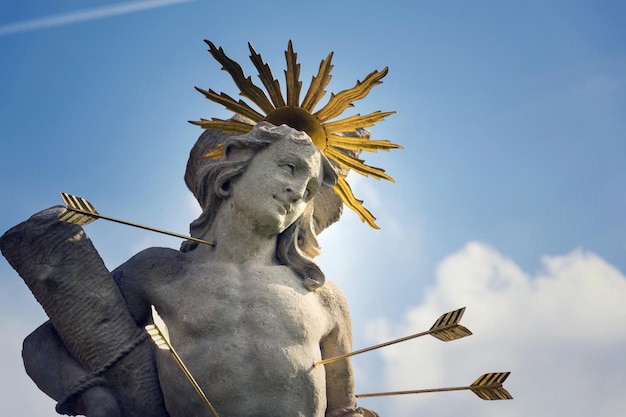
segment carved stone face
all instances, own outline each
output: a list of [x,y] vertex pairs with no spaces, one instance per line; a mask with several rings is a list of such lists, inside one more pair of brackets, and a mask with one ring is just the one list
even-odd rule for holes
[[319,151],[311,142],[295,141],[287,137],[271,145],[254,156],[249,166],[242,176],[234,182],[230,202],[241,217],[242,221],[251,222],[254,229],[258,232],[278,235],[303,214],[307,204],[318,192],[322,183],[322,171],[321,156]]

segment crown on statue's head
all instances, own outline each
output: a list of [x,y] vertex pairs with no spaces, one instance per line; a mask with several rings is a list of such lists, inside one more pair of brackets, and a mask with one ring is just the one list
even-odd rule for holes
[[[211,54],[231,76],[240,91],[240,95],[252,101],[261,111],[256,110],[243,100],[237,101],[226,94],[195,87],[208,99],[224,106],[229,110],[244,117],[228,120],[217,119],[194,121],[190,122],[206,129],[213,128],[235,133],[248,133],[257,122],[266,121],[275,125],[285,124],[295,129],[306,132],[325,156],[339,167],[338,180],[334,190],[346,205],[355,211],[363,221],[376,229],[375,218],[354,195],[346,179],[347,171],[352,170],[363,175],[394,181],[383,169],[369,166],[357,157],[360,151],[374,152],[402,147],[387,140],[371,140],[369,136],[349,134],[371,126],[396,112],[376,111],[363,116],[359,114],[335,121],[330,121],[340,115],[357,100],[364,98],[374,86],[380,84],[388,69],[372,72],[362,81],[358,81],[353,88],[332,94],[327,104],[318,110],[313,110],[326,93],[325,89],[331,78],[332,52],[321,62],[318,73],[312,80],[304,99],[300,101],[302,83],[299,78],[300,68],[290,40],[285,55],[287,63],[286,78],[286,97],[283,96],[280,84],[274,77],[269,67],[249,43],[250,57],[268,94],[253,83],[250,77],[246,77],[240,65],[227,56],[221,47],[217,48],[212,42],[205,40]],[[223,154],[223,147],[219,146],[203,155],[208,158],[220,158]]]

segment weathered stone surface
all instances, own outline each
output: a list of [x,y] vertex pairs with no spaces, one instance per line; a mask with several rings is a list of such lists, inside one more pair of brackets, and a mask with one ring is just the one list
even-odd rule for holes
[[[154,305],[169,328],[171,342],[221,417],[340,417],[376,416],[374,412],[356,407],[351,363],[348,358],[315,368],[313,362],[351,351],[351,328],[347,303],[338,287],[328,281],[309,255],[315,246],[314,196],[337,180],[333,168],[304,132],[259,122],[250,134],[225,138],[225,156],[219,160],[195,158],[206,145],[200,140],[191,154],[186,181],[204,211],[191,225],[192,236],[214,242],[214,246],[185,242],[180,251],[164,248],[151,248],[139,253],[109,274],[82,228],[57,222],[58,208],[44,211],[6,233],[0,243],[3,253],[24,279],[50,317],[51,323],[38,328],[25,342],[24,358],[27,370],[40,388],[57,400],[68,399],[61,411],[84,413],[90,417],[174,417],[207,416],[211,414],[168,352],[158,351],[155,365],[154,352],[140,335],[144,325],[151,323],[150,306]],[[75,387],[83,383],[84,393]]]
[[[57,216],[63,208],[57,207],[40,212],[6,232],[0,239],[0,247],[4,256],[23,279],[46,312],[65,347],[85,368],[92,377],[102,376],[117,398],[123,413],[128,416],[165,416],[153,357],[152,347],[143,330],[138,326],[129,313],[124,299],[93,245],[80,226],[59,222]],[[87,383],[91,377],[77,378],[76,384]]]

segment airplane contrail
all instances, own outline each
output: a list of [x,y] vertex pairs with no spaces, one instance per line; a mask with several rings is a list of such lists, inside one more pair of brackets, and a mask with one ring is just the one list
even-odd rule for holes
[[0,27],[0,36],[39,30],[54,27],[109,17],[114,16],[142,11],[155,8],[193,1],[194,0],[148,0],[139,2],[125,3],[116,5],[83,10],[40,18],[6,25]]

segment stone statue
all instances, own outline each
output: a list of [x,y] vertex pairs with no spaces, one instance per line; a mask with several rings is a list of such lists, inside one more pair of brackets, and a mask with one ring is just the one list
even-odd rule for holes
[[[192,236],[213,242],[213,246],[186,241],[179,251],[166,248],[150,248],[139,253],[109,274],[81,227],[56,221],[60,208],[49,209],[8,231],[0,240],[0,248],[14,268],[20,273],[51,319],[25,339],[23,356],[27,372],[42,390],[59,402],[57,411],[68,415],[83,414],[89,417],[173,417],[210,416],[210,412],[167,352],[155,351],[142,328],[151,322],[150,305],[154,305],[168,326],[172,343],[221,417],[298,416],[304,417],[377,416],[374,412],[356,406],[352,368],[349,358],[315,368],[312,362],[351,351],[351,327],[347,303],[339,288],[327,279],[311,257],[318,251],[315,234],[335,218],[314,205],[315,199],[338,179],[334,169],[306,133],[261,121],[246,135],[230,136],[210,130],[201,136],[191,153],[185,179],[204,211],[191,225]],[[218,160],[197,158],[219,142],[224,144],[224,156]]]

